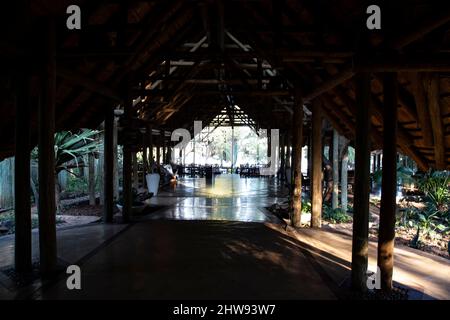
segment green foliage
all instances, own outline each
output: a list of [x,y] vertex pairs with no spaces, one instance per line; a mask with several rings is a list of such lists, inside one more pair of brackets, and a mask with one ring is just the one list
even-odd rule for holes
[[397,226],[401,226],[408,228],[417,229],[417,233],[411,243],[412,247],[417,247],[419,245],[421,237],[427,237],[434,240],[438,234],[443,235],[448,234],[450,231],[449,225],[450,221],[450,217],[443,217],[440,212],[429,207],[425,207],[424,211],[412,206],[408,206],[402,213],[397,221]]
[[70,193],[85,193],[88,189],[88,183],[84,177],[78,177],[71,175],[69,175],[67,182],[66,189],[65,187],[65,192]]
[[302,198],[302,204],[301,209],[302,213],[311,213],[311,202],[306,200],[303,200]]
[[[410,168],[401,165],[397,165],[397,182],[400,184],[410,184],[414,182],[414,170]],[[382,178],[382,169],[376,171],[372,174],[372,178],[375,183],[380,184],[381,184]]]
[[430,214],[437,211],[444,216],[449,214],[450,192],[450,172],[446,171],[435,171],[425,174],[418,182],[418,186],[420,190],[424,193],[427,198],[427,209],[430,210]]
[[[55,153],[55,173],[58,173],[63,170],[67,170],[74,167],[78,167],[80,159],[85,155],[99,151],[102,142],[96,138],[99,132],[100,131],[85,129],[76,134],[66,131],[55,133],[55,143],[54,147]],[[36,147],[32,153],[32,157],[34,160],[38,160],[38,150]],[[74,161],[76,165],[69,165],[69,163]]]
[[346,223],[352,221],[352,219],[345,211],[340,208],[333,209],[326,205],[323,208],[323,218],[333,223]]

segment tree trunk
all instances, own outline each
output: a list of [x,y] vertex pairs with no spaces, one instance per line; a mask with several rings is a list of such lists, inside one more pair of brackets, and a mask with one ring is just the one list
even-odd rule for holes
[[119,199],[119,170],[120,168],[118,160],[118,155],[119,153],[117,140],[118,138],[118,119],[114,117],[113,138],[113,142],[114,162],[114,197],[116,201]]
[[95,181],[95,159],[93,154],[89,154],[88,157],[88,164],[89,168],[88,175],[89,198],[89,205],[91,206],[95,206],[96,202]]
[[311,228],[321,228],[322,209],[323,207],[322,188],[322,168],[323,158],[321,131],[322,133],[322,109],[321,102],[315,99],[313,103],[312,116],[311,153],[311,160],[312,168],[310,177],[311,181]]
[[303,102],[301,98],[297,92],[296,96],[296,100],[294,108],[293,123],[293,145],[294,149],[293,152],[294,154],[292,168],[294,175],[294,185],[292,197],[292,209],[293,207],[292,225],[295,227],[301,227],[301,211],[302,205],[301,201],[302,191],[302,172],[301,168],[303,136]]
[[[98,185],[102,187],[100,187],[100,205],[103,206],[104,204],[104,192],[103,188],[104,180],[103,176],[104,168],[104,151],[100,151],[102,152],[99,152],[99,159],[97,165],[97,169],[98,175],[97,173]],[[102,144],[104,143],[104,132],[100,133],[98,139],[99,139],[99,143]],[[105,127],[103,122],[100,126],[100,130],[104,130]]]
[[341,207],[344,212],[347,212],[348,202],[348,143],[345,138],[346,137],[341,137],[342,138],[341,163]]
[[392,290],[392,281],[394,261],[394,252],[395,232],[396,210],[397,172],[396,158],[397,152],[397,108],[398,104],[397,99],[397,75],[394,73],[388,73],[384,75],[383,85],[384,87],[384,101],[383,122],[384,126],[383,131],[383,156],[382,189],[380,209],[380,222],[379,227],[377,264],[380,269],[381,289],[388,292]]
[[56,214],[61,214],[62,212],[62,208],[60,199],[61,189],[60,182],[59,184],[58,174],[56,174],[55,177],[55,198]]
[[352,272],[351,276],[353,288],[359,291],[367,291],[367,279],[369,231],[369,198],[370,192],[369,188],[370,178],[370,135],[371,100],[370,81],[370,75],[367,73],[362,73],[357,76],[356,98],[358,107],[356,118],[355,161],[354,205],[352,245]]
[[338,132],[334,128],[333,133],[333,140],[332,147],[333,159],[332,163],[333,167],[333,178],[332,199],[332,208],[337,210],[339,203],[339,165],[338,153],[339,147],[339,136]]
[[33,177],[30,177],[30,183],[32,191],[34,197],[35,205],[38,206],[39,204],[39,196],[38,191],[36,187],[36,185],[33,179]]
[[13,175],[14,169],[14,158],[8,158],[1,162],[0,163],[0,208],[6,209],[10,209],[14,207],[14,173]]

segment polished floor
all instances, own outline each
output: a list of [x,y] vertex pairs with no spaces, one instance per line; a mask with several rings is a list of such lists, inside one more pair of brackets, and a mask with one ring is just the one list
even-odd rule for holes
[[261,223],[252,223],[213,221],[172,221],[160,220],[137,223],[92,257],[81,266],[82,278],[82,290],[67,290],[66,279],[62,279],[50,288],[36,292],[33,298],[42,299],[240,299],[336,299],[336,296],[301,250],[300,243]]
[[287,190],[279,186],[273,178],[241,178],[237,175],[219,175],[210,182],[203,178],[185,178],[180,180],[176,186],[167,187],[156,197],[149,202],[156,205],[170,204],[167,208],[149,216],[150,219],[193,220],[211,220],[251,222],[278,222],[277,218],[269,213],[266,208],[274,203],[285,201]]
[[300,243],[280,232],[280,221],[269,213],[265,208],[273,203],[283,201],[283,191],[272,178],[241,178],[237,175],[220,175],[210,182],[205,179],[181,179],[176,187],[167,187],[156,197],[150,200],[151,204],[167,207],[151,214],[135,218],[135,222],[122,234],[81,265],[83,289],[79,291],[68,291],[64,278],[47,289],[36,292],[33,298],[44,299],[245,299],[337,299],[333,286],[324,280],[301,249]]
[[[6,276],[4,271],[12,268],[14,257],[14,236],[0,237],[0,298],[5,299],[338,299],[346,296],[341,285],[349,276],[351,256],[351,236],[325,230],[284,230],[284,226],[264,209],[272,203],[284,201],[286,192],[269,178],[255,178],[241,179],[235,175],[219,176],[213,183],[208,183],[203,179],[182,179],[176,188],[168,187],[149,202],[163,208],[144,216],[135,217],[131,224],[97,224],[57,231],[59,261],[62,265],[77,264],[81,269],[81,290],[68,290],[66,284],[67,276],[64,272],[57,278],[49,282],[36,282],[24,288],[17,288],[14,282]],[[429,255],[417,250],[397,248],[394,280],[414,288],[420,293],[418,299],[430,298],[449,299],[450,266],[447,260]],[[33,237],[33,258],[37,259],[38,237],[35,231]],[[376,243],[370,243],[370,259],[373,264]]]

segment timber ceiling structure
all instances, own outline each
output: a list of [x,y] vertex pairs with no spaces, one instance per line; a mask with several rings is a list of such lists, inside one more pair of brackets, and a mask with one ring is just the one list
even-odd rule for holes
[[[382,72],[398,72],[399,86],[399,150],[416,161],[420,168],[450,168],[450,5],[432,1],[414,0],[385,1],[381,3],[383,27],[381,31],[369,31],[366,27],[366,8],[372,2],[352,0],[230,0],[100,1],[32,0],[30,13],[17,8],[3,11],[1,25],[4,35],[0,41],[0,105],[2,112],[0,131],[0,158],[12,155],[14,148],[14,107],[9,88],[15,71],[25,68],[39,73],[39,57],[42,50],[43,33],[40,21],[49,16],[57,17],[57,93],[56,130],[96,127],[103,121],[105,107],[113,105],[123,109],[123,97],[131,94],[134,100],[133,109],[137,123],[152,123],[153,127],[171,130],[182,127],[192,129],[194,120],[202,120],[204,124],[215,122],[223,110],[234,110],[236,104],[245,116],[240,116],[240,122],[251,121],[255,128],[276,128],[290,130],[295,97],[300,91],[308,115],[311,102],[316,99],[322,103],[326,119],[343,135],[354,140],[356,110],[357,106],[354,75],[362,71],[372,73],[372,133],[373,149],[381,147],[383,130],[382,111],[383,107]],[[80,5],[82,15],[82,30],[66,29],[66,7],[72,4]],[[33,132],[37,132],[37,112],[34,111]]]

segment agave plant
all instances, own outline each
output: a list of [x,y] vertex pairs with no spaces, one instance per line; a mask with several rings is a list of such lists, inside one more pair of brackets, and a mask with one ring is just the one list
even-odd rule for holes
[[419,181],[418,186],[421,191],[425,194],[428,199],[429,204],[432,209],[444,214],[449,211],[450,195],[450,172],[446,171],[431,171],[422,177]]
[[[54,147],[55,153],[55,188],[57,212],[59,213],[61,210],[59,202],[59,194],[61,189],[57,177],[60,171],[66,170],[72,174],[74,174],[68,170],[85,164],[81,161],[84,155],[99,152],[101,146],[101,142],[97,138],[99,131],[86,129],[81,131],[78,133],[74,133],[66,131],[55,133],[54,139],[55,143]],[[38,150],[36,147],[32,152],[32,159],[37,162],[38,159]]]
[[96,138],[99,132],[96,130],[84,130],[77,134],[73,134],[70,132],[62,132],[55,134],[55,172],[58,173],[64,170],[74,167],[67,164],[73,161],[78,168],[79,164],[79,160],[85,155],[97,152],[100,150],[101,145],[100,141]]

